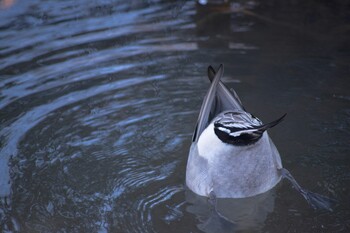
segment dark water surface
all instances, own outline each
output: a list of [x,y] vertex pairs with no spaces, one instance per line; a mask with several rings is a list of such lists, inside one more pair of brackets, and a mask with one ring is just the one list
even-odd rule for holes
[[[82,1],[2,0],[0,13],[0,230],[4,232],[255,232],[350,232],[350,134],[350,27],[349,4],[344,1],[242,1],[210,7],[197,5],[195,1],[178,2],[154,1]],[[314,211],[286,180],[281,183],[276,188],[265,194],[241,200],[223,200],[219,202],[220,211],[234,223],[225,221],[212,214],[207,202],[184,190],[185,170],[192,133],[202,99],[209,85],[206,75],[206,68],[210,63],[216,67],[222,62],[225,66],[225,83],[237,91],[248,110],[266,122],[288,112],[284,122],[269,132],[280,152],[284,164],[302,185],[310,190],[335,198],[339,201],[332,212]]]

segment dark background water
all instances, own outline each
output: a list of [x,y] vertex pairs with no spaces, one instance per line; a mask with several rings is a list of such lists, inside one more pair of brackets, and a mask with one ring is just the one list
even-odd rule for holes
[[[348,1],[304,1],[298,0],[276,1],[232,1],[225,4],[201,6],[194,1],[80,1],[2,0],[0,13],[0,228],[2,232],[284,232],[350,232],[350,162],[349,158],[350,102],[350,5]],[[209,85],[206,75],[206,67],[211,64],[217,67],[221,62],[225,65],[224,81],[238,92],[246,108],[265,122],[271,120],[284,113],[289,113],[284,122],[269,132],[279,150],[285,167],[289,169],[301,185],[311,190],[338,199],[333,212],[314,211],[285,180],[272,191],[254,198],[219,203],[222,212],[235,223],[226,222],[212,215],[205,201],[184,190],[185,168],[193,129],[203,97]]]

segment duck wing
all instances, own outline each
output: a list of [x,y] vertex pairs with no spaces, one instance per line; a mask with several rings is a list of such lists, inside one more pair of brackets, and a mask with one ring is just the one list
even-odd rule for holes
[[213,117],[212,109],[217,109],[215,106],[215,100],[216,98],[218,85],[223,74],[224,70],[223,65],[221,64],[218,69],[218,71],[214,76],[212,79],[211,85],[202,103],[202,104],[197,122],[195,130],[193,136],[192,140],[193,142],[197,142],[199,138],[199,137],[204,130],[209,124],[211,120],[210,116],[211,117]]

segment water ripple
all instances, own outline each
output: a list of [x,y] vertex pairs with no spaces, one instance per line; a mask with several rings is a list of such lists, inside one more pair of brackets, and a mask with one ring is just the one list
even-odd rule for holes
[[138,202],[137,210],[138,208],[140,215],[141,213],[141,221],[145,223],[150,221],[152,220],[151,213],[154,208],[155,207],[172,198],[173,195],[183,190],[181,187],[168,187],[164,188],[158,192],[147,197]]
[[[192,207],[183,188],[187,155],[193,128],[201,102],[209,83],[204,74],[208,64],[226,63],[224,82],[230,87],[238,88],[250,105],[266,112],[266,104],[281,107],[290,106],[299,112],[300,121],[285,127],[279,145],[285,157],[290,153],[289,164],[307,164],[298,174],[308,174],[312,168],[320,181],[315,184],[315,179],[303,179],[307,186],[325,190],[346,201],[350,177],[346,164],[348,127],[348,95],[345,89],[348,71],[345,58],[337,56],[346,46],[346,42],[333,54],[327,43],[302,45],[304,34],[294,40],[295,33],[281,33],[281,27],[289,23],[275,23],[269,17],[281,12],[263,2],[231,3],[217,7],[201,6],[194,1],[167,2],[162,0],[142,1],[112,1],[107,0],[85,1],[54,1],[32,0],[28,1],[7,1],[10,5],[0,10],[0,231],[11,232],[197,232],[203,229],[202,210],[210,212],[205,198]],[[249,210],[249,204],[236,200],[242,204],[232,208],[224,203],[228,215],[239,215],[245,230],[257,223],[260,230],[266,217],[266,231],[276,231],[292,225],[284,220],[306,226],[295,228],[306,233],[311,227],[345,232],[349,224],[346,203],[332,214],[310,213],[306,206],[295,208],[294,204],[302,206],[303,202],[295,199],[288,188],[277,189],[276,209],[270,214],[249,218],[236,210]],[[288,5],[293,19],[309,19],[293,9],[293,5]],[[294,156],[297,150],[310,152],[308,156]],[[327,7],[313,8],[311,12],[326,11]],[[310,55],[322,48],[322,56]],[[300,125],[309,126],[300,134]],[[213,225],[220,224],[220,220],[213,218]],[[264,17],[254,10],[263,10]],[[267,99],[270,94],[279,98]],[[278,74],[277,65],[282,71]]]
[[124,88],[149,81],[159,80],[165,78],[165,76],[154,76],[156,77],[142,78],[135,78],[127,80],[122,80],[107,84],[93,87],[88,90],[86,90],[70,93],[55,100],[46,105],[42,105],[35,108],[28,112],[15,122],[1,130],[0,135],[6,135],[7,141],[3,143],[3,147],[1,149],[1,154],[3,155],[0,160],[1,171],[1,175],[3,178],[0,185],[0,196],[7,196],[10,192],[10,188],[7,161],[11,155],[17,155],[17,145],[20,140],[27,132],[41,121],[51,112],[58,109],[73,103],[75,103],[88,98],[95,97],[100,94],[110,91]]

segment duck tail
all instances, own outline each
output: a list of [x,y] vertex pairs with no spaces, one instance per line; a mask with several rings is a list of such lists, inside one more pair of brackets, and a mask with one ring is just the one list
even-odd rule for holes
[[330,211],[333,211],[332,206],[337,202],[335,199],[324,196],[304,189],[299,185],[295,179],[287,169],[283,168],[282,167],[281,173],[282,171],[282,177],[287,179],[291,182],[293,186],[305,199],[314,209],[322,209]]

